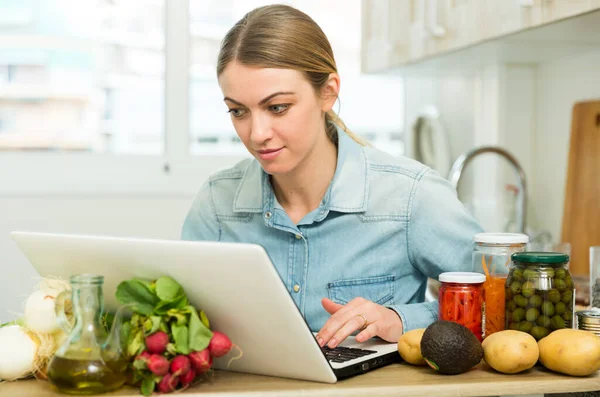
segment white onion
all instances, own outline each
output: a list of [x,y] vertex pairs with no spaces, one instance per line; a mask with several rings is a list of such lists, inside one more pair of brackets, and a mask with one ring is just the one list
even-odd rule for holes
[[43,291],[39,290],[32,293],[28,298],[25,303],[23,319],[24,319],[24,325],[29,329],[38,333],[53,333],[59,330],[60,328],[55,312],[55,297],[45,294]]
[[14,380],[26,377],[32,374],[37,368],[37,355],[39,344],[33,335],[27,332],[23,327],[16,325],[11,325],[0,328],[0,379],[5,380]]

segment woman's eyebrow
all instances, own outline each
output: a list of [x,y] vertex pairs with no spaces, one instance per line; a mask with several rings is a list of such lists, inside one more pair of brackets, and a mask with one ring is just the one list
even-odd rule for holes
[[[280,91],[272,94],[266,97],[259,102],[259,106],[264,104],[273,98],[280,95],[291,95],[295,94],[295,92],[287,91]],[[224,97],[224,101],[228,101],[240,106],[245,106],[240,102],[233,99],[229,97]]]

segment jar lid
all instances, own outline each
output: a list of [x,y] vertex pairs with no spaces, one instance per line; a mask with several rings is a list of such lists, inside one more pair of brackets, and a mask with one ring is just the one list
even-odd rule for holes
[[527,235],[518,233],[477,233],[473,238],[474,242],[478,243],[493,244],[525,244],[529,242],[529,238]]
[[596,325],[600,326],[600,311],[594,310],[583,310],[585,311],[580,311],[576,312],[580,324],[583,324]]
[[439,281],[442,282],[456,283],[473,284],[481,283],[485,282],[486,278],[484,274],[472,272],[446,272],[439,275]]
[[550,264],[565,263],[569,262],[569,255],[567,254],[556,252],[520,252],[512,254],[511,259],[514,262],[543,264]]

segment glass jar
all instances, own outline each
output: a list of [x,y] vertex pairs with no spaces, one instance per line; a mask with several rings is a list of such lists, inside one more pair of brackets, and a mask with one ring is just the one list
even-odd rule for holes
[[440,274],[439,279],[441,283],[439,290],[439,319],[458,323],[463,325],[470,330],[477,337],[479,341],[482,341],[483,303],[483,284],[486,277],[482,274],[470,272],[447,272]]
[[472,255],[473,272],[482,273],[487,277],[483,286],[484,296],[483,338],[494,333],[505,329],[505,286],[510,267],[511,257],[513,253],[525,251],[529,240],[528,235],[515,233],[478,233],[473,239],[475,244]]
[[529,333],[538,341],[555,330],[566,328],[573,328],[573,319],[575,296],[574,284],[568,269],[569,255],[555,252],[523,252],[512,254],[512,266],[506,282],[505,294],[506,310],[506,318],[505,325],[507,329],[517,330]]
[[600,309],[600,246],[591,246],[589,254],[590,256],[590,285],[590,296],[589,298],[590,302],[590,306],[593,308]]

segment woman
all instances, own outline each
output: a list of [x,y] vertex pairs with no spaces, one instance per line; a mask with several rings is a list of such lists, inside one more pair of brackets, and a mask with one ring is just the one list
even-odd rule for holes
[[471,236],[481,231],[476,221],[467,214],[449,183],[429,168],[410,159],[393,157],[368,145],[348,130],[332,110],[340,89],[340,80],[330,44],[319,26],[307,15],[289,6],[274,5],[254,9],[236,23],[223,40],[217,66],[218,80],[236,132],[254,159],[242,161],[231,168],[214,174],[202,187],[184,223],[183,239],[257,243],[265,248],[299,309],[322,346],[334,347],[354,332],[359,343],[376,336],[395,343],[402,333],[412,329],[425,327],[437,319],[437,302],[423,303],[427,277],[436,278],[443,271],[471,270]]

